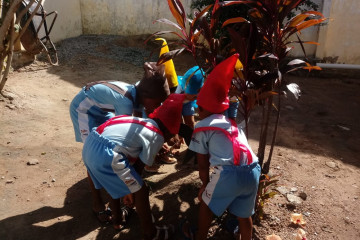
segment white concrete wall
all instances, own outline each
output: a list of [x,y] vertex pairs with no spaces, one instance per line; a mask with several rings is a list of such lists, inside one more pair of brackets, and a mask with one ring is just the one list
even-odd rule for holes
[[325,57],[338,57],[337,63],[356,64],[360,64],[360,30],[359,26],[360,18],[360,0],[324,0],[324,15],[329,17],[330,19],[329,23],[320,29],[319,38],[320,47],[319,45],[316,52],[316,57],[322,59]]
[[[82,34],[82,28],[81,15],[80,4],[79,0],[43,0],[43,6],[46,12],[49,13],[53,11],[57,11],[58,15],[51,33],[50,32],[50,37],[53,42],[56,42],[67,38],[74,37],[78,36]],[[53,19],[53,15],[50,15],[47,21],[48,25],[50,24],[52,19]]]
[[[162,18],[166,18],[170,20],[175,21],[171,14],[166,0],[80,0],[82,14],[83,34],[104,34],[129,35],[150,34],[160,30],[175,30],[175,27],[159,23],[153,23],[153,21]],[[190,13],[189,8],[191,0],[182,0],[186,13]]]
[[[175,30],[175,28],[169,25],[158,23],[152,23],[155,19],[166,18],[175,22],[168,7],[166,0],[46,0],[43,4],[46,11],[50,12],[54,10],[58,11],[58,18],[55,23],[54,28],[51,34],[51,39],[55,42],[64,39],[78,36],[82,34],[100,34],[129,35],[150,34],[160,30]],[[319,27],[312,27],[303,31],[301,35],[301,40],[318,41],[320,46],[306,44],[306,52],[308,56],[315,56],[321,59],[325,57],[338,57],[338,63],[356,64],[360,64],[360,33],[358,24],[360,21],[360,0],[312,0],[323,6],[321,10],[325,16],[331,19],[327,25]],[[299,45],[294,44],[295,48],[291,53],[294,56],[304,56]],[[181,0],[188,14],[190,12],[189,7],[192,0]]]

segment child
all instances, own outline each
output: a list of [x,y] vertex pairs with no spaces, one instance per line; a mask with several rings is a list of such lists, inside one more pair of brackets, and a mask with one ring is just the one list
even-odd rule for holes
[[[156,66],[156,63],[146,62],[144,65],[144,77],[136,86],[118,81],[113,81],[109,82],[103,81],[90,83],[81,90],[75,97],[71,103],[70,108],[70,113],[74,128],[76,141],[79,142],[84,142],[93,127],[97,127],[115,115],[131,115],[142,116],[142,105],[148,114],[150,113],[164,101],[169,94],[169,88],[165,77],[164,66]],[[100,192],[95,189],[90,177],[88,177],[93,199],[93,211],[101,223],[111,221],[111,213],[109,209],[104,207]]]
[[195,125],[195,121],[194,117],[197,106],[196,103],[196,98],[203,84],[204,80],[204,71],[198,66],[194,66],[187,71],[183,76],[178,77],[179,84],[177,88],[176,93],[184,93],[186,97],[187,102],[184,104],[182,113],[185,124],[189,126],[193,129]]
[[[96,130],[94,129],[86,140],[83,150],[83,160],[94,183],[96,189],[105,188],[112,198],[111,203],[113,210],[113,220],[114,228],[119,229],[122,223],[122,213],[120,207],[120,198],[130,194],[134,194],[136,210],[139,216],[142,229],[145,240],[153,239],[157,236],[162,235],[166,240],[169,233],[170,228],[166,227],[156,228],[153,222],[151,214],[148,190],[141,177],[141,171],[145,165],[152,165],[156,154],[161,148],[163,143],[179,132],[181,117],[182,104],[185,96],[180,94],[171,94],[166,101],[151,114],[149,119],[140,118],[128,116],[118,116],[111,119],[99,126]],[[134,165],[130,164],[130,159],[135,159]]]
[[[213,218],[213,214],[221,216],[226,209],[238,217],[239,231],[242,240],[250,240],[252,235],[252,223],[251,216],[254,212],[254,205],[259,181],[260,169],[256,155],[252,151],[242,131],[238,129],[235,121],[230,119],[222,114],[229,106],[228,92],[231,84],[231,80],[238,55],[235,54],[215,67],[208,77],[198,96],[197,101],[199,108],[199,118],[202,120],[196,124],[192,139],[189,148],[197,154],[199,174],[202,185],[199,191],[198,196],[200,203],[198,229],[195,239],[200,240],[206,239],[209,228]],[[184,234],[190,236],[190,232],[183,228]],[[209,171],[212,166],[214,170],[210,177]]]

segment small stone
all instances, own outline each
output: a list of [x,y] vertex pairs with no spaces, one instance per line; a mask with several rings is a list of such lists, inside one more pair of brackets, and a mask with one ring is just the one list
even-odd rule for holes
[[53,177],[52,182],[56,182],[56,179],[54,178]]
[[14,180],[8,180],[7,179],[6,184],[9,184],[14,183]]
[[326,162],[326,165],[329,167],[335,169],[333,168],[337,168],[337,164],[335,162],[329,161],[330,162]]
[[69,99],[64,98],[61,100],[65,102],[69,101]]
[[312,214],[310,212],[304,212],[304,216],[308,217]]
[[45,155],[46,153],[47,152],[42,152],[41,155]]
[[2,175],[1,179],[5,179],[4,175],[3,177]]
[[11,110],[17,109],[16,108],[16,106],[12,104],[6,104],[6,107],[10,109]]
[[287,194],[286,196],[288,201],[291,203],[296,204],[298,205],[302,203],[302,199],[299,197],[292,194]]
[[336,178],[336,176],[334,175],[325,174],[325,177],[332,178]]
[[289,191],[285,188],[287,187],[281,186],[278,187],[274,190],[278,190],[277,191],[285,196],[288,192]]
[[303,200],[306,200],[307,198],[307,194],[304,192],[300,192],[298,196]]
[[36,159],[32,159],[28,161],[27,164],[28,165],[34,165],[39,164],[39,161]]
[[333,232],[330,228],[329,226],[322,226],[321,228],[324,232],[333,233]]
[[27,202],[30,202],[30,199],[27,199]]
[[298,188],[297,187],[293,187],[289,190],[292,192],[297,192],[298,190]]
[[350,217],[345,217],[344,220],[346,224],[351,224],[351,222],[349,218]]
[[357,200],[358,198],[358,196],[355,196],[354,199]]
[[43,184],[47,184],[47,181],[43,181]]

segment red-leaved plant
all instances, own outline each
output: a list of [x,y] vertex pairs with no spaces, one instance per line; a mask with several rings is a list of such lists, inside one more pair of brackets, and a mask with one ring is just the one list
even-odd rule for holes
[[[312,66],[306,62],[306,56],[303,44],[318,44],[310,41],[302,41],[298,35],[303,29],[322,23],[326,19],[320,12],[312,11],[301,13],[287,21],[287,15],[306,0],[260,0],[216,1],[199,12],[195,13],[195,19],[189,19],[180,0],[167,0],[170,10],[176,21],[175,23],[167,19],[159,19],[154,22],[169,24],[180,31],[160,31],[155,33],[150,37],[166,34],[175,34],[179,39],[174,43],[181,48],[163,54],[158,61],[158,65],[175,57],[185,50],[191,52],[196,64],[202,67],[208,73],[222,60],[237,52],[239,56],[240,66],[235,72],[236,76],[233,80],[233,86],[230,93],[240,100],[239,111],[244,118],[246,125],[246,134],[248,134],[248,120],[253,109],[257,106],[263,106],[263,117],[260,134],[258,152],[259,162],[262,167],[263,173],[268,173],[276,137],[277,128],[279,121],[281,105],[281,98],[288,90],[298,99],[301,93],[298,84],[290,83],[285,80],[285,74],[298,69],[320,70],[320,67]],[[247,16],[239,16],[225,20],[220,24],[219,19],[223,9],[245,4],[249,9]],[[269,156],[264,165],[264,159],[270,115],[275,107],[277,113]],[[296,59],[291,61],[287,60],[287,56],[291,49],[287,44],[299,43],[304,51],[305,60]],[[291,41],[290,36],[297,34],[297,41]]]

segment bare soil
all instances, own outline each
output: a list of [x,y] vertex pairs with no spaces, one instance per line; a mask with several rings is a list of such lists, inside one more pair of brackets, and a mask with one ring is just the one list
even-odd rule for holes
[[[120,232],[114,230],[111,226],[101,225],[92,213],[90,192],[87,183],[85,169],[81,159],[82,143],[75,143],[72,125],[69,114],[69,105],[72,99],[87,82],[113,79],[133,83],[141,79],[143,73],[142,64],[154,49],[154,45],[143,46],[143,36],[128,38],[117,36],[83,36],[76,38],[68,39],[58,44],[60,66],[51,66],[40,59],[29,65],[11,72],[4,91],[10,98],[0,98],[0,239],[132,239],[142,239],[137,214],[133,215],[126,229]],[[359,173],[360,133],[360,80],[348,78],[319,78],[304,76],[288,76],[291,81],[299,84],[303,92],[301,99],[297,102],[290,96],[283,102],[276,146],[271,166],[271,175],[278,175],[278,194],[265,204],[265,218],[254,227],[254,239],[263,239],[274,232],[285,240],[295,239],[295,234],[300,227],[290,223],[290,213],[302,213],[307,224],[301,227],[307,232],[307,240],[342,239],[350,240],[360,239],[359,199],[360,195]],[[200,182],[193,162],[183,163],[185,146],[182,146],[178,164],[172,165],[161,165],[160,174],[144,174],[152,190],[150,197],[152,210],[159,224],[173,224],[177,226],[182,218],[187,217],[196,225],[198,202],[196,198]],[[251,146],[257,151],[261,110],[256,110],[251,117],[249,139]],[[214,219],[209,235],[210,239],[232,239],[231,235],[224,229],[225,217]],[[182,55],[175,60],[176,71],[180,76],[195,63],[189,55]],[[301,203],[293,203],[288,200],[289,195],[302,196]],[[174,239],[181,239],[178,232]]]

